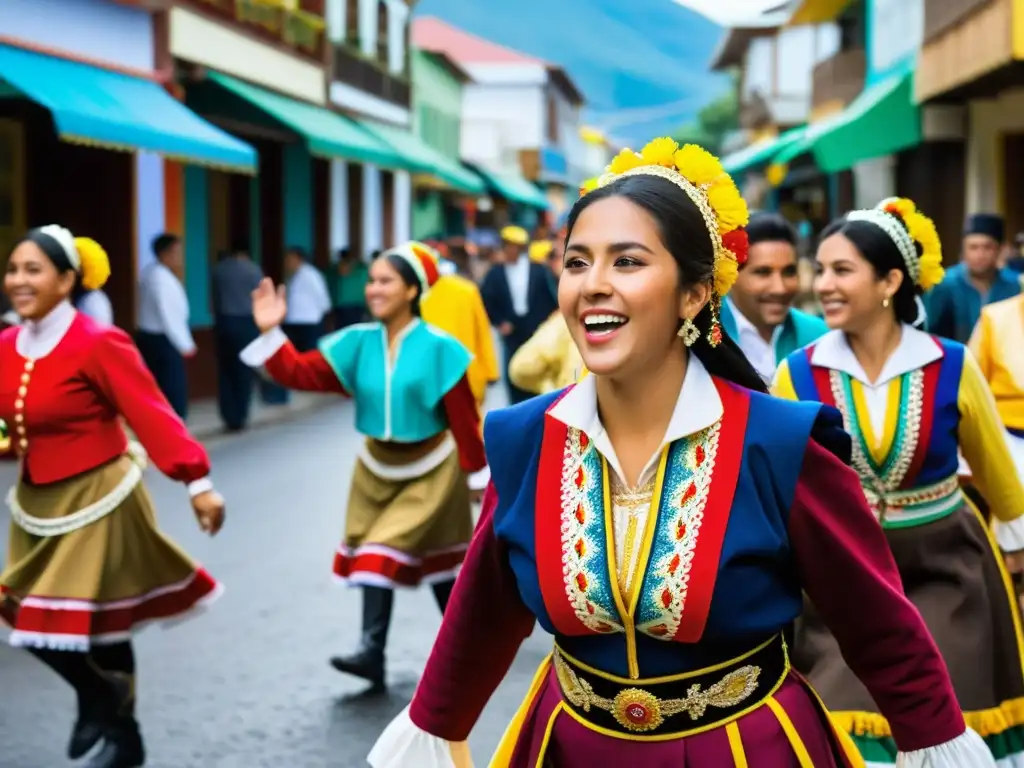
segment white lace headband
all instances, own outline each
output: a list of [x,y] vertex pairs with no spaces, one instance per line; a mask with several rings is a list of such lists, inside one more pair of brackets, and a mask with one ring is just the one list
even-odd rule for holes
[[37,231],[48,236],[56,242],[64,252],[73,269],[77,272],[81,272],[81,258],[78,252],[73,234],[67,229],[58,225],[51,224],[37,228]]
[[917,285],[920,278],[920,264],[915,243],[904,226],[891,214],[882,210],[873,209],[855,210],[848,213],[846,217],[848,221],[862,221],[872,223],[884,231],[898,248],[902,256],[913,284]]

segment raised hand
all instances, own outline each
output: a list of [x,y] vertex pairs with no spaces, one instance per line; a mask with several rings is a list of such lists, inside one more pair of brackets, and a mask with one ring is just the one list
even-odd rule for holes
[[254,322],[262,334],[281,325],[285,318],[287,310],[285,295],[286,287],[282,285],[275,289],[273,282],[270,278],[264,277],[252,294],[252,309]]

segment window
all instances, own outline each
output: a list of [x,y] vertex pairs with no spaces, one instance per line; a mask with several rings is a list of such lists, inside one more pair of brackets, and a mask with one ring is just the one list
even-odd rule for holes
[[357,44],[359,40],[359,0],[345,0],[346,4],[345,19],[345,38],[348,43],[353,44]]
[[377,21],[377,58],[386,68],[389,64],[388,52],[389,48],[389,10],[386,0],[379,0],[378,4]]
[[553,91],[549,90],[547,94],[547,137],[550,143],[557,143],[559,140],[559,113],[557,99]]
[[24,234],[25,224],[24,132],[21,124],[12,120],[0,119],[0,259],[4,264],[14,244]]
[[865,47],[865,22],[863,10],[858,3],[839,17],[837,21],[840,31],[840,50],[861,49]]

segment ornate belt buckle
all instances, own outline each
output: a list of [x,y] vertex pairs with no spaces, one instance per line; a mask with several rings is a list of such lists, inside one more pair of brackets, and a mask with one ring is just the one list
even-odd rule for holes
[[634,688],[621,690],[613,700],[613,715],[618,723],[624,728],[631,731],[640,733],[650,731],[659,727],[664,721],[661,704],[658,698],[646,691]]

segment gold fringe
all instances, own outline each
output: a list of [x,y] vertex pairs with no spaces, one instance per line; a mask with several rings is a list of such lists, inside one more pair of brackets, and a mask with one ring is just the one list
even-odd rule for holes
[[140,151],[152,152],[168,160],[185,164],[208,168],[214,170],[250,176],[258,176],[258,169],[203,160],[189,156],[180,155],[145,149],[130,145],[98,140],[78,135],[62,133],[58,136],[60,140],[70,144],[114,151],[125,152],[130,154]]
[[[996,736],[1012,728],[1024,725],[1024,698],[1018,698],[1004,702],[996,708],[965,712],[963,714],[967,726],[983,737]],[[830,716],[836,728],[854,735],[880,739],[892,737],[890,725],[881,714],[866,712],[829,712]]]

